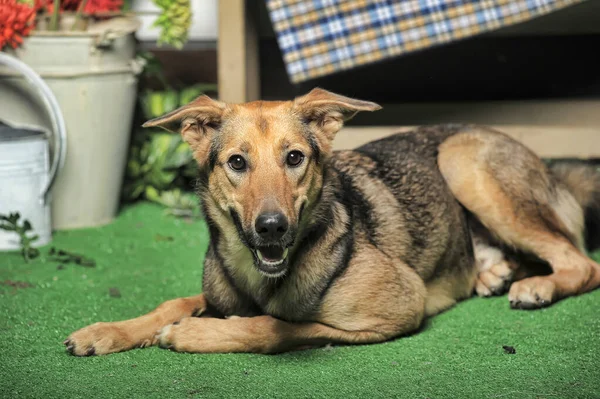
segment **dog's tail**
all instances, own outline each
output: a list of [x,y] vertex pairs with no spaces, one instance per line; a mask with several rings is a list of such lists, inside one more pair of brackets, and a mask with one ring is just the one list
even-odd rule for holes
[[591,251],[600,248],[600,165],[596,165],[580,162],[561,162],[553,165],[550,168],[552,172],[568,189],[584,210],[585,220],[585,240],[586,248]]

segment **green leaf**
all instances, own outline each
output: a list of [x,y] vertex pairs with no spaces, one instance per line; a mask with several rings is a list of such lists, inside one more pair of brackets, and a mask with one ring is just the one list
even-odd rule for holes
[[133,0],[123,0],[122,12],[123,11],[130,11],[131,9]]
[[168,191],[161,193],[160,198],[160,203],[170,208],[172,208],[176,207],[180,193],[180,191],[178,190],[170,190],[172,191]]
[[127,184],[124,188],[124,198],[129,201],[137,200],[144,193],[145,187],[143,181],[135,181]]
[[169,169],[172,168],[179,168],[186,165],[192,161],[193,157],[192,152],[190,148],[186,143],[182,142],[178,135],[179,142],[180,141],[173,151],[168,154],[168,157],[165,161],[164,167]]
[[32,259],[36,258],[40,255],[40,251],[36,248],[28,248],[27,251],[29,258]]
[[147,116],[149,118],[154,118],[159,117],[166,113],[166,108],[164,102],[164,98],[161,92],[152,92],[148,94],[149,98],[149,108]]
[[135,179],[136,178],[141,176],[142,175],[141,171],[141,167],[140,163],[136,160],[134,159],[130,159],[127,164],[127,177]]
[[161,133],[152,135],[148,148],[148,153],[147,164],[151,166],[145,179],[148,183],[160,190],[166,189],[174,181],[177,176],[177,170],[169,170],[167,162],[176,150],[181,141],[179,136],[166,133]]
[[201,95],[206,91],[201,85],[196,85],[183,89],[180,94],[180,101],[179,99],[180,106],[186,105]]
[[177,92],[173,90],[168,90],[168,91],[163,92],[165,113],[171,112],[172,111],[178,108],[179,104],[179,96]]
[[9,224],[2,224],[1,226],[0,224],[0,229],[7,231],[16,231],[16,226]]
[[210,92],[217,92],[218,90],[218,85],[215,83],[200,83],[193,86],[193,87],[203,92],[203,93]]
[[151,201],[160,203],[160,195],[157,189],[151,186],[149,186],[145,188],[145,196],[147,199]]
[[189,179],[193,179],[197,178],[198,174],[198,164],[192,159],[189,163],[185,165],[181,172],[182,176],[185,177]]
[[14,213],[10,213],[9,218],[9,222],[15,225],[16,225],[18,221],[20,218],[20,213],[16,212]]
[[177,176],[177,171],[169,171],[156,168],[158,169],[153,169],[147,179],[150,184],[158,189],[166,189],[174,181]]
[[147,142],[144,142],[140,150],[139,158],[143,161],[141,162],[147,162],[149,151],[149,145],[150,147],[149,141],[145,141]]
[[183,192],[179,189],[175,189],[161,193],[160,202],[178,214],[183,215],[184,213],[189,215],[199,210],[199,206],[197,196],[191,193],[187,193]]
[[25,220],[22,227],[24,232],[29,231],[33,228],[32,227],[29,221],[30,220]]
[[160,162],[162,167],[162,161],[166,158],[169,151],[174,142],[177,140],[177,136],[167,133],[156,133],[151,135],[150,141],[148,147],[148,153],[147,158],[149,163],[155,163]]

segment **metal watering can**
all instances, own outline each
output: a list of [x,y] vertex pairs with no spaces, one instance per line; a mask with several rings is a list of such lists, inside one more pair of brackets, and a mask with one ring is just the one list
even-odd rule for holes
[[[0,122],[0,214],[7,215],[14,212],[19,212],[21,216],[20,222],[28,219],[33,228],[33,233],[40,237],[33,246],[41,246],[50,242],[52,237],[50,205],[51,197],[51,189],[57,174],[64,163],[66,148],[66,131],[64,119],[57,101],[51,90],[37,73],[22,61],[5,53],[0,52],[0,63],[9,67],[22,74],[29,83],[33,85],[47,109],[52,125],[53,134],[40,127],[13,126]],[[21,248],[19,236],[13,232],[0,230],[0,250],[12,250]],[[53,136],[53,156],[50,163],[50,149],[49,140]],[[2,102],[2,93],[0,93],[0,107]]]

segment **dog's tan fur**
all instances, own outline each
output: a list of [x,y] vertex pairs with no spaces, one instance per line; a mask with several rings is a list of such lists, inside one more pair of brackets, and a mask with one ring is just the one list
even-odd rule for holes
[[[149,314],[127,321],[94,324],[72,333],[64,343],[74,355],[105,354],[154,344],[185,352],[249,352],[272,353],[333,343],[377,343],[416,331],[425,317],[441,312],[475,292],[482,296],[502,294],[506,289],[513,308],[538,308],[566,297],[590,291],[600,286],[600,266],[584,255],[586,222],[584,210],[600,208],[600,179],[597,172],[583,166],[560,166],[549,170],[532,152],[502,133],[474,126],[448,126],[426,127],[368,144],[354,151],[332,152],[332,141],[345,121],[359,111],[376,111],[380,106],[317,89],[290,102],[256,102],[245,104],[225,104],[203,96],[184,107],[146,124],[182,133],[200,167],[199,191],[212,239],[204,261],[203,295],[167,301]],[[289,221],[289,261],[281,277],[273,278],[260,271],[253,255],[253,228],[259,214],[277,211]],[[248,166],[242,173],[227,166],[231,156],[242,154]],[[306,156],[298,167],[289,167],[284,159],[295,149]],[[547,273],[533,275],[549,265]]]

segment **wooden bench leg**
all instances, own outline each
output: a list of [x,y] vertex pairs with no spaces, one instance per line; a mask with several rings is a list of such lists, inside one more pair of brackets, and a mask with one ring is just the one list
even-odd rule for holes
[[217,51],[218,61],[218,80],[219,100],[227,102],[238,103],[256,100],[260,99],[260,84],[257,25],[255,15],[256,11],[249,0],[219,0],[219,18]]

